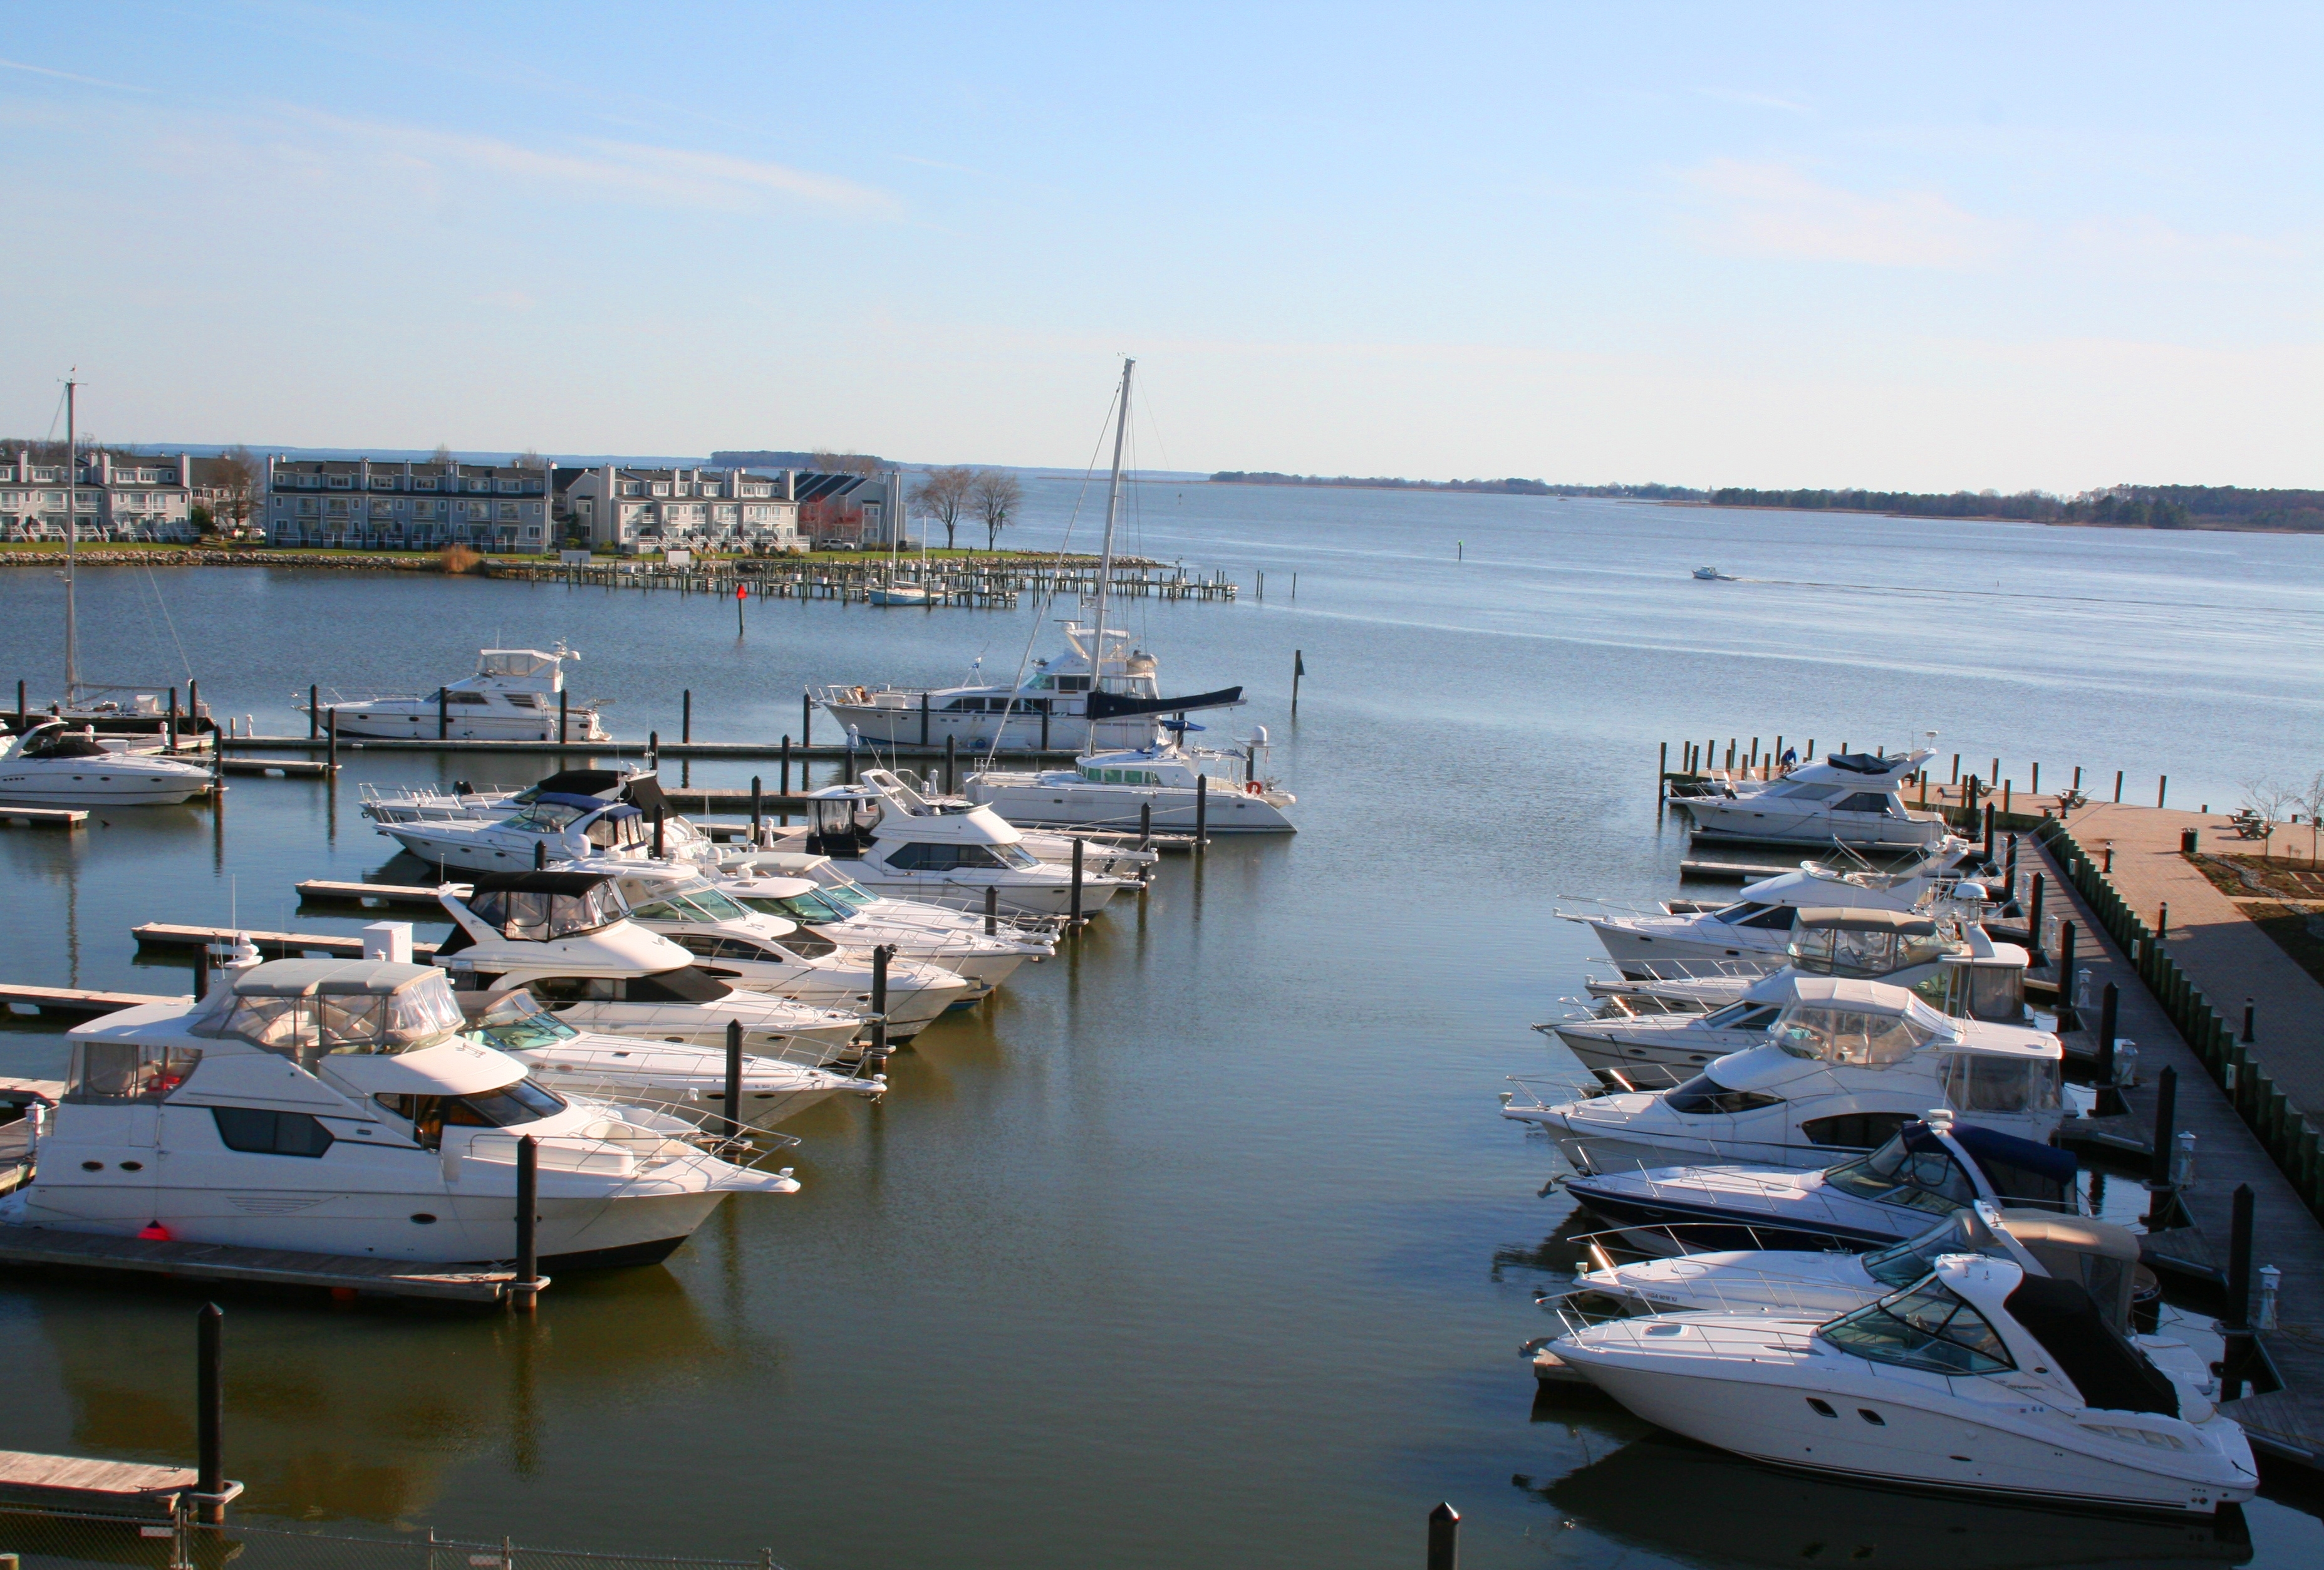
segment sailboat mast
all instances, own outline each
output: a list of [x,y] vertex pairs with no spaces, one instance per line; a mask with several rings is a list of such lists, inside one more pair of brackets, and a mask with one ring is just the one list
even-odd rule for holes
[[67,380],[68,469],[67,548],[65,630],[65,675],[64,708],[76,707],[78,697],[77,622],[75,554],[78,529],[78,477],[76,417],[77,366]]
[[1095,597],[1095,620],[1090,649],[1092,692],[1099,689],[1101,683],[1106,611],[1120,494],[1126,426],[1135,360],[1126,358],[1119,398],[1116,434],[1102,544]]

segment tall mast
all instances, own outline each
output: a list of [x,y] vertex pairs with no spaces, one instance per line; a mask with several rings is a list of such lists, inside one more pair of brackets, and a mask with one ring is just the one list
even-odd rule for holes
[[76,417],[77,366],[68,378],[68,435],[67,584],[65,620],[65,678],[64,707],[69,709],[77,706],[78,682],[75,552],[78,527],[78,479]]
[[1126,358],[1119,397],[1117,428],[1104,531],[1095,596],[1095,622],[1091,646],[1091,689],[1095,692],[1101,685],[1105,617],[1121,485],[1126,424],[1135,360]]

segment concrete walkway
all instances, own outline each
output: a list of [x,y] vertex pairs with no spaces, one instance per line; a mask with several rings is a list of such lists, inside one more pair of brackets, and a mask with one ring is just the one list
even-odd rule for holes
[[2255,1002],[2258,1030],[2250,1050],[2284,1094],[2307,1115],[2311,1126],[2324,1127],[2324,984],[2320,984],[2247,918],[2237,900],[2219,891],[2180,850],[2181,831],[2195,828],[2200,851],[2253,851],[2256,845],[2235,838],[2221,816],[2096,803],[2070,815],[2068,827],[2087,853],[2102,862],[2109,845],[2114,852],[2111,878],[2119,893],[2152,927],[2167,902],[2169,925],[2162,938],[2170,955],[2230,1025],[2239,1030],[2246,999]]

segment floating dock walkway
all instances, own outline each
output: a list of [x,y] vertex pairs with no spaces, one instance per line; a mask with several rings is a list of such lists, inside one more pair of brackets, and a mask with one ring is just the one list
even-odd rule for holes
[[67,1232],[21,1226],[0,1226],[0,1263],[124,1271],[180,1279],[256,1285],[320,1288],[338,1291],[495,1304],[507,1298],[517,1279],[513,1270],[488,1264],[459,1266]]
[[[131,929],[139,947],[196,949],[233,940],[238,936],[247,939],[269,958],[309,956],[362,958],[365,941],[360,935],[307,934],[254,929],[148,922]],[[438,949],[435,944],[415,942],[411,947],[415,964],[431,961]]]

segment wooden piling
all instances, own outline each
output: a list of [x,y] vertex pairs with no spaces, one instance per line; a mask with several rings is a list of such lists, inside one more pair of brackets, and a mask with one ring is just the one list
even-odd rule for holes
[[691,689],[683,689],[682,694],[681,744],[691,744]]
[[320,710],[318,684],[310,684],[309,710],[310,722],[309,740],[315,740],[319,734],[321,710]]
[[1072,880],[1070,898],[1070,928],[1077,932],[1083,924],[1085,837],[1076,835],[1072,841]]
[[990,937],[997,935],[998,913],[998,888],[989,884],[984,891],[984,931],[986,936]]
[[725,1050],[724,1113],[730,1137],[742,1138],[744,1125],[740,1114],[742,1108],[742,1049],[743,1030],[740,1020],[729,1020],[725,1035]]
[[173,684],[169,690],[169,700],[167,722],[167,738],[168,751],[174,755],[179,746],[179,720],[180,716],[178,689]]
[[558,740],[561,745],[569,742],[568,708],[569,693],[561,687],[558,695]]
[[1198,774],[1195,797],[1195,827],[1193,850],[1200,855],[1206,846],[1207,803],[1207,774]]
[[[779,794],[788,798],[791,792],[792,743],[789,734],[785,734],[781,739],[781,755],[779,790]],[[804,777],[801,778],[802,790],[805,786]]]
[[959,790],[957,769],[957,734],[948,734],[945,740],[944,772],[944,789],[946,795],[957,794]]
[[812,747],[812,716],[814,703],[812,692],[802,692],[802,729],[800,734],[800,743],[803,747]]
[[511,1284],[510,1303],[518,1313],[534,1312],[540,1287],[537,1240],[538,1204],[538,1139],[529,1133],[518,1139],[515,1182],[516,1196],[516,1280]]
[[2159,1230],[2155,1224],[2167,1213],[2172,1178],[2172,1163],[2174,1141],[2176,1075],[2175,1068],[2165,1066],[2158,1076],[2153,1131],[2151,1143],[2148,1184],[2153,1196],[2148,1214],[2148,1231]]
[[1668,778],[1668,743],[1665,742],[1660,744],[1656,782],[1657,788],[1656,794],[1659,801],[1666,793]]
[[761,777],[753,775],[751,787],[752,799],[751,803],[752,843],[755,846],[762,843],[762,825],[763,817]]
[[2252,1251],[2255,1196],[2248,1184],[2239,1184],[2233,1193],[2224,1314],[2220,1321],[2226,1346],[2220,1371],[2220,1401],[2239,1399],[2255,1343],[2250,1330],[2250,1304],[2252,1276]]
[[438,737],[439,741],[448,739],[448,688],[440,684],[438,696]]
[[2080,1028],[2074,999],[2075,978],[2073,973],[2077,932],[2075,921],[2069,919],[2061,921],[2056,974],[2058,995],[2057,1025],[2061,1032]]
[[330,768],[335,771],[337,765],[337,754],[338,748],[337,710],[335,706],[327,711],[327,760]]
[[2168,775],[2161,775],[2158,785],[2157,804],[2158,810],[2164,807],[2167,795]]
[[1461,1516],[1448,1502],[1441,1502],[1428,1514],[1426,1570],[1458,1570],[1458,1537]]
[[201,1519],[216,1525],[223,1520],[226,1490],[223,1462],[222,1309],[211,1302],[198,1313],[197,1412],[198,1502]]
[[2118,1031],[2119,990],[2116,983],[2108,981],[2102,991],[2097,1044],[2097,1080],[2101,1088],[2114,1084],[2116,1038]]
[[2113,799],[2117,804],[2121,801],[2125,771],[2117,770]]

